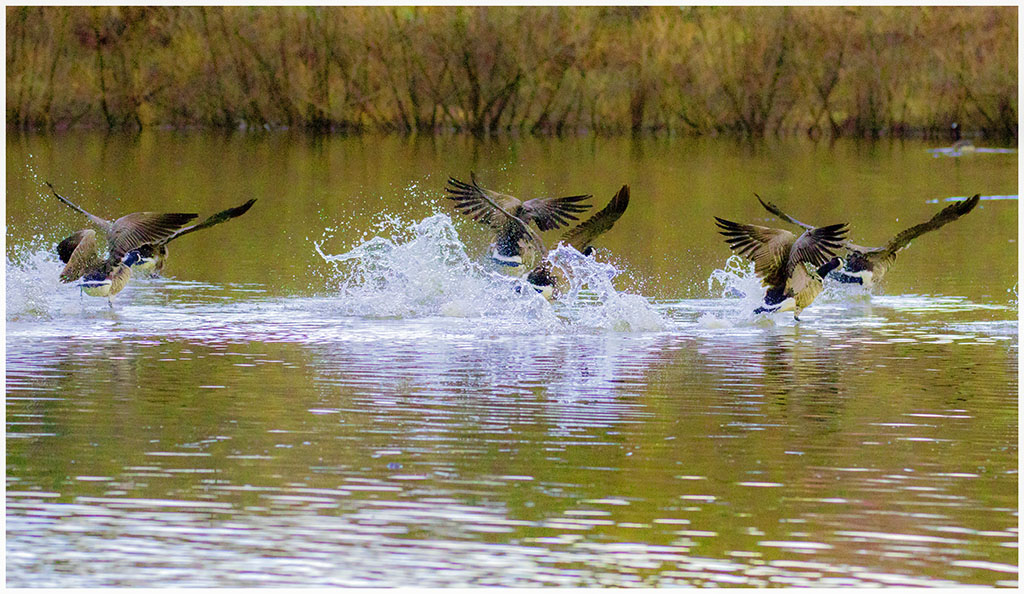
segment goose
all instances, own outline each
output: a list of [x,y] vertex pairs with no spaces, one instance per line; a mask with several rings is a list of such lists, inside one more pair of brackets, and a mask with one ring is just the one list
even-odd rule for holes
[[[968,198],[954,203],[944,208],[926,222],[908,228],[895,235],[882,247],[864,247],[845,240],[841,246],[846,249],[845,264],[842,269],[833,271],[829,278],[847,284],[859,284],[869,289],[879,283],[894,263],[899,252],[909,246],[912,240],[925,233],[938,229],[968,213],[976,207],[980,200],[980,195],[976,194]],[[765,200],[755,194],[762,206],[782,220],[809,230],[814,228],[789,216],[773,203]]]
[[[168,254],[167,244],[183,235],[219,224],[243,214],[249,210],[257,199],[251,199],[241,205],[221,211],[209,217],[200,223],[179,229],[171,234],[158,240],[143,243],[133,249],[138,253],[132,259],[133,263],[131,266],[136,273],[147,273],[153,276],[159,275],[164,267]],[[85,215],[102,229],[107,230],[115,223],[91,214],[58,193],[49,182],[45,182],[57,198],[75,210]]]
[[136,249],[140,243],[157,240],[172,233],[197,215],[189,213],[143,213],[130,214],[115,221],[105,231],[107,235],[107,254],[105,258],[100,256],[98,235],[94,229],[79,230],[60,242],[57,247],[58,256],[65,265],[59,276],[61,283],[70,283],[78,280],[82,291],[87,295],[107,298],[109,307],[113,307],[112,298],[126,286],[131,276],[131,266],[137,263],[140,257]]
[[841,264],[839,260],[832,251],[838,248],[847,230],[846,222],[807,230],[798,237],[787,230],[739,223],[715,217],[717,226],[732,250],[754,262],[755,272],[762,280],[763,285],[768,287],[762,305],[754,310],[755,314],[793,311],[795,320],[799,320],[799,314],[812,303],[822,289],[824,277]]
[[515,271],[522,271],[524,248],[531,247],[539,253],[544,253],[543,243],[537,234],[530,228],[529,223],[535,223],[541,232],[562,227],[579,218],[575,215],[585,211],[591,206],[583,201],[593,197],[589,194],[560,197],[536,198],[524,201],[512,196],[481,187],[477,182],[475,174],[471,172],[471,184],[449,177],[446,188],[447,198],[454,201],[456,210],[474,220],[490,226],[495,232],[495,238],[490,247],[490,259],[494,264]]

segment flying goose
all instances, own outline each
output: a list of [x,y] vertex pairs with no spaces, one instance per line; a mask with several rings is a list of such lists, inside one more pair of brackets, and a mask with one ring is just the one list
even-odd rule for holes
[[715,217],[717,226],[732,250],[754,262],[755,272],[767,288],[763,305],[757,308],[754,313],[769,313],[792,310],[797,321],[803,309],[809,306],[822,290],[822,278],[832,270],[840,265],[840,260],[834,256],[833,250],[839,247],[847,230],[846,222],[807,230],[798,237],[788,230],[738,223]]
[[[183,235],[219,224],[243,214],[249,210],[257,199],[251,199],[241,205],[221,211],[209,217],[200,223],[178,229],[170,234],[159,239],[146,241],[134,248],[138,252],[137,257],[132,257],[132,268],[138,273],[149,273],[155,275],[159,274],[165,264],[168,254],[167,244]],[[75,210],[85,215],[99,227],[107,233],[117,223],[106,220],[91,214],[56,192],[50,182],[45,182],[57,198]],[[193,214],[192,218],[198,216]]]
[[124,216],[103,229],[107,237],[106,254],[104,258],[99,252],[100,242],[96,231],[92,229],[79,230],[59,243],[57,247],[58,256],[65,265],[59,276],[61,282],[70,283],[79,280],[83,292],[91,296],[107,297],[109,306],[113,307],[112,298],[125,287],[131,276],[131,266],[138,262],[139,255],[136,249],[140,244],[156,241],[170,234],[195,217],[193,213],[154,213],[142,212]]
[[[980,200],[980,195],[976,194],[968,198],[948,205],[927,221],[904,230],[894,236],[882,247],[863,247],[846,240],[841,244],[847,251],[843,268],[832,273],[829,278],[848,284],[860,284],[869,289],[879,283],[896,259],[898,252],[910,245],[911,241],[923,234],[937,229],[968,213],[976,207]],[[814,228],[789,216],[773,203],[755,195],[764,208],[783,220],[809,230]]]
[[481,187],[476,181],[475,174],[471,173],[471,184],[449,177],[446,189],[449,199],[454,201],[456,210],[495,230],[495,239],[491,246],[491,260],[499,266],[517,269],[523,265],[524,247],[530,247],[540,253],[544,252],[543,243],[537,234],[530,228],[529,223],[535,223],[540,231],[552,230],[567,225],[571,221],[578,220],[576,214],[586,211],[591,205],[582,202],[593,197],[589,194],[560,197],[536,198],[524,201],[512,196]]

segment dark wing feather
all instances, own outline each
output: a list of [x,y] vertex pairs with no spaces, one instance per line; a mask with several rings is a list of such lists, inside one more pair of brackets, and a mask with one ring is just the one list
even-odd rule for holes
[[227,209],[210,216],[200,223],[179,229],[160,243],[165,244],[183,235],[222,223],[246,213],[256,201],[255,197],[238,206]]
[[554,229],[567,225],[572,221],[579,220],[575,213],[584,212],[590,208],[590,204],[581,202],[593,197],[591,194],[551,198],[537,198],[529,200],[523,203],[523,213],[522,218],[527,222],[531,220],[537,223],[538,227],[543,231]]
[[501,232],[507,241],[518,241],[522,236],[526,236],[534,248],[540,253],[545,253],[545,248],[541,239],[537,233],[530,228],[527,222],[511,213],[496,199],[511,198],[516,206],[521,203],[513,197],[488,191],[478,186],[475,182],[475,177],[472,173],[473,185],[467,184],[453,178],[449,178],[449,186],[445,189],[452,195],[448,197],[456,201],[456,209],[470,216],[474,219],[489,224]]
[[755,196],[764,208],[782,220],[799,226],[807,230],[815,229],[814,227],[805,223],[799,221],[791,217],[781,210],[778,206],[771,202],[763,199],[757,194],[755,192]]
[[475,174],[471,173],[472,183],[468,183],[449,177],[446,189],[449,199],[453,200],[456,210],[474,220],[491,226],[496,229],[502,228],[508,221],[509,213],[516,211],[522,203],[515,197],[485,189],[476,183]]
[[111,259],[118,261],[128,252],[144,244],[151,243],[157,243],[171,235],[185,224],[199,216],[194,213],[164,213],[140,212],[126,215],[114,221],[112,228],[108,235],[108,244]]
[[75,232],[70,236],[61,241],[57,246],[57,252],[61,262],[67,264],[75,250],[82,242],[87,240],[91,237],[95,251],[95,231],[91,229],[84,229]]
[[791,249],[788,264],[790,274],[798,266],[806,262],[817,267],[826,263],[835,255],[833,251],[842,247],[844,237],[848,230],[846,222],[811,229],[804,232],[794,243]]
[[624,185],[605,207],[586,221],[578,225],[563,236],[563,240],[573,246],[582,253],[594,239],[610,229],[621,216],[628,205],[630,192],[628,185]]
[[792,272],[788,277],[786,281],[785,288],[786,293],[796,298],[801,293],[809,288],[812,284],[814,280],[818,280],[820,285],[821,279],[814,279],[804,265],[801,264],[796,266]]
[[980,202],[980,195],[976,194],[970,198],[951,204],[943,209],[928,221],[914,226],[901,232],[894,237],[879,251],[871,255],[876,258],[884,258],[894,254],[905,247],[914,239],[923,234],[937,229],[949,223],[970,212]]

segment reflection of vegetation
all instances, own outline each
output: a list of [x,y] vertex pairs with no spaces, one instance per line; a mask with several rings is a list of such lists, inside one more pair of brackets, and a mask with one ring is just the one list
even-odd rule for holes
[[583,8],[549,7],[300,7],[7,7],[7,126],[57,129],[80,124],[126,128],[154,125],[231,127],[291,126],[314,130],[430,132],[453,130],[482,135],[511,131],[545,134],[587,130],[603,133],[665,131],[702,134],[733,133],[756,136],[785,132],[869,136],[946,132],[953,121],[986,134],[1015,140],[1017,133],[1016,7]]

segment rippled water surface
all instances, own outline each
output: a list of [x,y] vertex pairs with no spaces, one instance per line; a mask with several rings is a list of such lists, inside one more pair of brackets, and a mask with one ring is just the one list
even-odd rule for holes
[[[926,144],[785,143],[753,146],[718,140],[419,141],[150,133],[134,139],[98,136],[8,137],[6,293],[6,569],[8,586],[319,586],[1018,585],[1018,449],[1017,156],[1002,152],[936,156]],[[875,246],[959,196],[982,193],[979,208],[947,228],[917,239],[874,292],[831,287],[795,322],[790,314],[753,318],[759,283],[716,233],[711,216],[774,225],[752,196],[755,191],[807,221],[850,222],[854,241]],[[472,169],[484,184],[525,195],[591,193],[601,207],[624,182],[633,190],[629,211],[599,243],[596,261],[560,247],[550,257],[573,281],[554,304],[481,265],[487,232],[453,212],[441,192],[447,176],[467,177]],[[241,218],[176,241],[163,279],[134,279],[110,306],[58,281],[53,245],[84,222],[49,194],[44,179],[95,213],[112,217],[138,210],[214,212],[256,197],[254,209]]]

